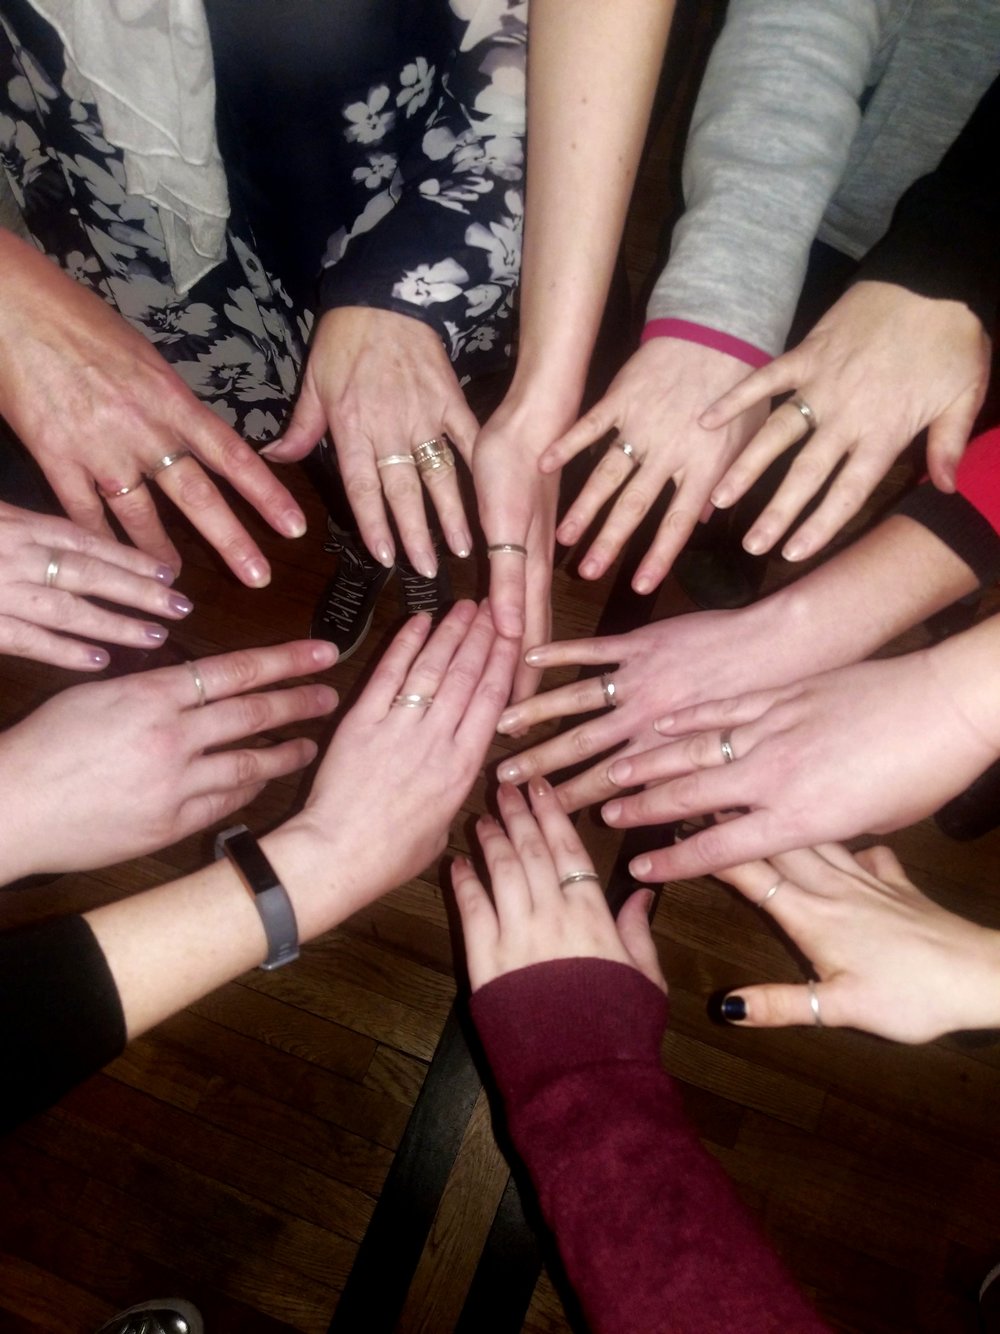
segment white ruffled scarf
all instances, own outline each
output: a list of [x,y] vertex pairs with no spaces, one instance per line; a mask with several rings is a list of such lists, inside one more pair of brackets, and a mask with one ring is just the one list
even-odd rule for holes
[[65,90],[70,97],[97,105],[106,139],[123,152],[127,191],[149,199],[159,211],[174,286],[182,294],[224,258],[229,204],[225,174],[215,134],[215,81],[209,33],[202,0],[30,0],[36,10],[55,27],[65,45]]

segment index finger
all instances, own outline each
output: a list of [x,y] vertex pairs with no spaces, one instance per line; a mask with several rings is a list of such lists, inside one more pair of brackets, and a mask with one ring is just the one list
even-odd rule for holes
[[232,485],[277,532],[292,538],[302,536],[306,530],[305,516],[292,495],[250,445],[205,406],[195,401],[183,425],[181,435],[208,467]]
[[150,681],[160,678],[169,683],[171,691],[181,704],[194,707],[236,695],[289,678],[328,669],[335,663],[337,655],[334,645],[318,640],[300,640],[281,645],[240,650],[162,669],[148,674],[145,680]]
[[749,408],[767,399],[796,387],[795,365],[790,360],[789,356],[785,355],[754,371],[709,406],[699,418],[699,424],[706,429],[714,429],[727,424]]
[[[263,587],[270,581],[270,567],[261,550],[230,508],[222,494],[193,455],[188,455],[155,473],[155,482],[218,553],[240,581],[250,587]],[[143,509],[143,523],[152,526],[151,514]],[[123,518],[127,531],[133,533]]]

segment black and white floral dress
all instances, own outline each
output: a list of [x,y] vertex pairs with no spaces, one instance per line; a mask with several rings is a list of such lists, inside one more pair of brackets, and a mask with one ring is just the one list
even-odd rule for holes
[[527,0],[269,0],[205,0],[216,68],[218,135],[227,171],[231,208],[226,259],[180,298],[171,282],[159,216],[153,204],[126,191],[121,153],[105,140],[96,107],[71,99],[62,88],[63,54],[58,36],[25,0],[0,0],[0,161],[31,237],[73,277],[91,287],[147,336],[197,395],[247,439],[264,442],[278,433],[295,389],[312,320],[323,310],[351,304],[384,308],[418,318],[438,331],[461,378],[496,369],[510,353],[513,296],[519,268],[523,197],[524,75]]

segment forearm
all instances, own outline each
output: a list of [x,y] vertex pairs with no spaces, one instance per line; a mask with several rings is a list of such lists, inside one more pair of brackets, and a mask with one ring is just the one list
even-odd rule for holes
[[593,958],[544,963],[500,977],[473,996],[473,1014],[504,1097],[512,1138],[531,1175],[573,1285],[595,1334],[652,1334],[667,1328],[688,1334],[730,1329],[746,1334],[771,1334],[822,1329],[734,1194],[722,1171],[704,1150],[686,1120],[675,1088],[659,1064],[658,1041],[666,1013],[663,995],[632,968]]
[[[226,859],[191,875],[94,910],[85,917],[98,942],[118,992],[129,1040],[265,960],[268,944],[252,897]],[[314,865],[309,841],[285,826],[259,842],[288,891],[296,917],[300,941],[308,941],[344,920],[352,910],[351,890],[333,883],[329,868],[336,858]]]
[[864,89],[881,30],[883,6],[875,0],[841,0],[825,5],[788,6],[783,0],[735,0],[710,60],[694,112],[684,160],[685,213],[674,230],[670,261],[656,285],[648,309],[648,319],[676,318],[715,328],[773,355],[781,352],[804,275],[810,247],[827,204],[841,176],[859,119],[858,99]]
[[569,418],[575,413],[602,313],[641,152],[674,7],[671,0],[586,0],[569,6],[560,0],[533,0],[530,16],[528,75],[529,136],[527,195],[522,275],[520,352],[512,394],[559,389]]
[[1000,615],[995,615],[971,629],[944,641],[927,651],[936,676],[951,699],[961,723],[996,754],[1000,756],[1000,686],[996,667],[1000,659]]
[[748,626],[772,636],[778,678],[768,683],[776,685],[864,659],[897,636],[978,587],[978,580],[969,565],[929,529],[907,517],[893,516],[821,566],[740,614]]

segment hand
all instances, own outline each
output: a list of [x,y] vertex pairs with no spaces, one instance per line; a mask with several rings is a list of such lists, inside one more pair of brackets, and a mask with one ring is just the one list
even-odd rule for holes
[[[781,549],[786,560],[802,560],[820,550],[862,506],[901,451],[927,426],[929,472],[938,488],[954,491],[956,470],[986,392],[990,363],[990,342],[979,319],[962,303],[924,298],[888,282],[860,282],[839,299],[798,347],[757,371],[702,414],[701,426],[716,430],[774,395],[794,390],[814,413],[817,427],[803,447],[780,488],[745,536],[744,547],[755,555],[770,549],[840,464],[844,465],[819,507]],[[725,509],[737,501],[776,458],[804,437],[808,423],[791,401],[777,408],[712,492],[712,504]]]
[[433,329],[412,317],[378,309],[347,307],[327,311],[321,318],[313,338],[300,395],[284,437],[263,451],[270,460],[287,461],[304,457],[329,429],[333,439],[344,486],[364,541],[375,558],[388,568],[395,560],[395,544],[384,506],[388,502],[411,564],[428,578],[438,569],[434,543],[428,528],[421,483],[421,476],[433,500],[447,545],[458,556],[470,555],[472,544],[454,467],[420,473],[413,464],[377,466],[378,458],[408,454],[420,443],[447,434],[468,463],[479,424],[467,404],[442,343]]
[[[606,822],[616,827],[647,826],[684,818],[745,808],[745,812],[666,849],[634,859],[630,870],[640,881],[692,877],[796,848],[868,832],[888,832],[923,818],[964,788],[996,759],[997,747],[976,729],[956,702],[960,684],[936,671],[931,651],[924,651],[893,659],[863,663],[815,676],[794,685],[683,709],[656,724],[658,731],[681,739],[609,766],[609,779],[623,788],[645,785],[646,791],[609,802],[602,811]],[[721,741],[727,737],[735,760],[724,764]]]
[[[91,869],[156,851],[224,817],[253,799],[270,779],[297,771],[314,758],[317,746],[309,739],[290,740],[266,748],[218,749],[265,730],[325,715],[337,704],[336,692],[322,684],[261,693],[259,688],[291,677],[328,669],[336,661],[336,649],[323,641],[303,641],[282,646],[247,650],[104,682],[91,682],[63,691],[0,737],[0,769],[10,777],[3,792],[5,833],[2,881],[40,872]],[[199,691],[193,668],[199,673],[207,703],[199,708]]]
[[[457,603],[429,638],[430,620],[425,614],[411,618],[382,657],[360,698],[339,726],[303,810],[272,837],[280,840],[279,857],[292,868],[306,898],[295,903],[304,939],[329,927],[331,911],[340,920],[418,873],[444,849],[450,824],[480,772],[502,707],[507,700],[516,659],[516,645],[496,635],[487,609],[466,601]],[[395,698],[414,694],[434,701],[425,707],[394,706]]]
[[280,532],[293,538],[305,532],[305,517],[292,497],[246,443],[195,397],[150,343],[95,294],[72,281],[32,246],[7,233],[0,233],[3,295],[0,312],[0,413],[34,456],[70,518],[88,531],[112,539],[98,488],[130,539],[153,558],[179,571],[181,559],[161,524],[146,478],[166,456],[184,455],[155,473],[155,482],[219,553],[241,581],[250,586],[265,586],[271,576],[266,559],[203,469],[207,467],[221,475]]
[[[1000,935],[945,910],[914,888],[891,850],[880,846],[853,856],[840,845],[827,844],[732,868],[718,876],[768,912],[813,964],[819,982],[814,989],[824,1027],[850,1026],[906,1043],[926,1042],[958,1029],[1000,1026]],[[735,1019],[741,998],[746,1012],[741,1027],[774,1027],[816,1023],[806,986],[767,984],[741,988],[726,999]]]
[[557,530],[557,539],[568,546],[576,542],[615,492],[621,490],[608,518],[582,560],[579,571],[584,578],[597,579],[606,572],[666,485],[673,483],[675,490],[655,538],[631,583],[637,593],[647,593],[660,584],[700,518],[710,517],[709,493],[764,419],[766,408],[761,403],[730,419],[723,428],[709,431],[699,424],[699,416],[717,397],[748,376],[747,364],[725,353],[675,338],[652,338],[639,349],[617,375],[604,397],[542,455],[540,466],[544,473],[555,471],[584,449],[613,430],[636,451],[633,461],[615,444],[608,447]]
[[559,878],[575,871],[593,871],[592,861],[546,780],[538,778],[531,786],[531,812],[516,787],[500,785],[498,802],[507,832],[488,815],[478,821],[477,830],[490,873],[493,903],[467,859],[458,857],[452,866],[452,880],[463,929],[470,983],[473,992],[503,974],[549,960],[584,957],[604,959],[634,967],[663,991],[667,990],[648,923],[649,891],[637,891],[626,901],[615,923],[597,877],[563,886]]
[[168,632],[163,627],[107,610],[87,600],[90,596],[178,620],[193,610],[190,600],[170,588],[174,571],[149,556],[114,541],[94,536],[63,519],[39,514],[0,502],[0,652],[81,671],[99,671],[109,664],[107,651],[71,636],[79,635],[98,640],[149,649],[164,643]]
[[592,759],[592,766],[556,788],[564,810],[573,811],[618,793],[618,789],[607,777],[610,762],[605,753],[625,743],[617,758],[631,757],[662,744],[663,737],[653,729],[653,722],[671,711],[720,694],[735,694],[784,682],[785,657],[774,653],[774,632],[769,623],[766,603],[757,607],[731,611],[704,611],[659,621],[621,635],[546,644],[527,653],[528,662],[543,669],[568,666],[606,666],[615,688],[615,708],[609,708],[598,676],[548,691],[507,708],[500,719],[498,731],[517,734],[546,720],[602,711],[598,715],[504,761],[498,772],[502,781],[522,783],[537,774],[548,774]]
[[[541,452],[564,427],[565,416],[507,398],[481,430],[474,447],[473,471],[482,526],[488,545],[507,544],[526,547],[527,555],[516,552],[494,552],[490,560],[490,606],[499,633],[527,644],[546,641],[552,631],[550,602],[556,509],[558,501],[558,476],[544,477],[537,468]],[[540,671],[521,661],[514,678],[513,697],[517,701],[530,696],[537,687]]]

